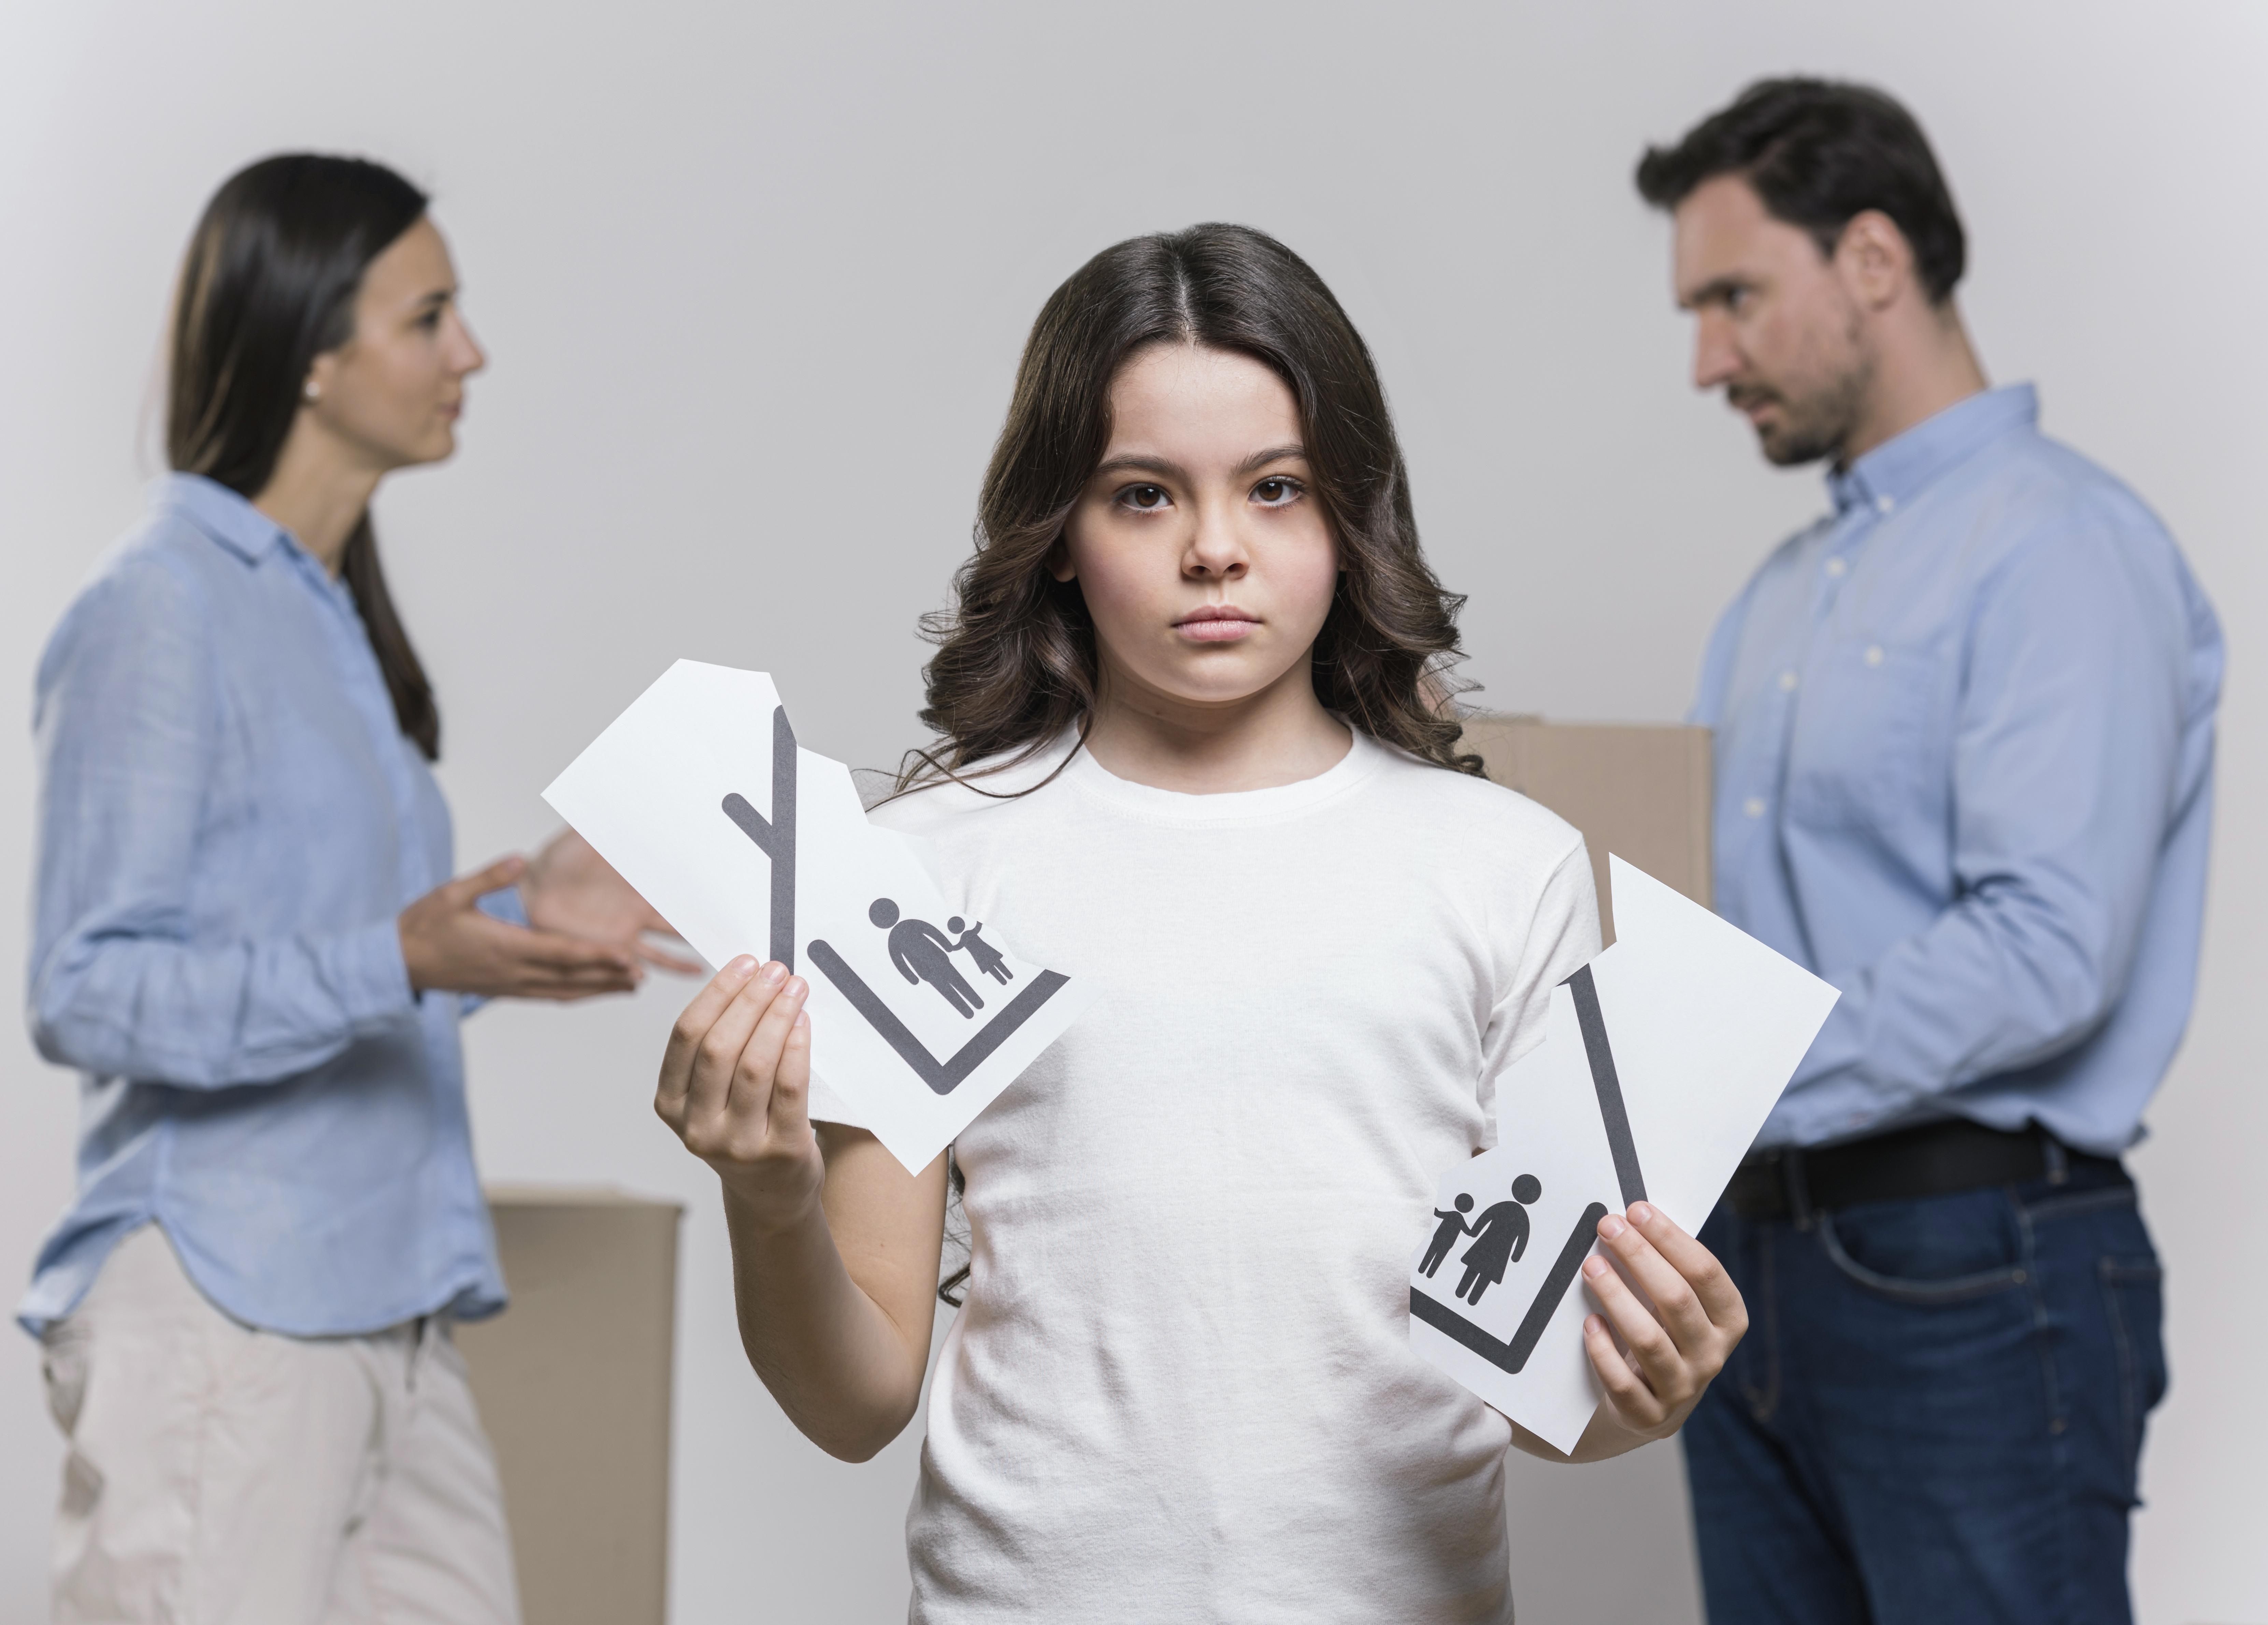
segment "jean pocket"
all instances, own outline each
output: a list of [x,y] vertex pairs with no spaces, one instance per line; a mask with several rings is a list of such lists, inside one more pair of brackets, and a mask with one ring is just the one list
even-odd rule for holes
[[2163,1269],[2153,1254],[2106,1255],[2098,1261],[2098,1270],[2117,1361],[2125,1461],[2129,1482],[2139,1461],[2146,1415],[2163,1398],[2169,1381],[2162,1338]]
[[1897,1302],[1918,1305],[1953,1305],[2023,1286],[2029,1274],[2021,1260],[1948,1275],[1908,1275],[1889,1273],[1860,1261],[1849,1251],[1831,1214],[1817,1214],[1815,1221],[1824,1252],[1839,1272],[1869,1291]]

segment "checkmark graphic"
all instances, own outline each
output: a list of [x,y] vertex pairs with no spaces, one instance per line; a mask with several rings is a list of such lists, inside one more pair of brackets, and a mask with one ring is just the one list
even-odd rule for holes
[[[1509,1342],[1500,1339],[1414,1286],[1410,1291],[1411,1317],[1449,1337],[1510,1374],[1520,1373],[1576,1277],[1608,1209],[1602,1202],[1589,1202],[1571,1232]],[[1646,1196],[1643,1175],[1592,971],[1587,964],[1567,979],[1603,1128],[1625,1209]]]
[[815,938],[806,945],[809,960],[843,995],[930,1089],[939,1095],[949,1094],[1049,1000],[1070,979],[1058,972],[1041,971],[1009,1004],[949,1056],[939,1060],[903,1023],[826,940]]

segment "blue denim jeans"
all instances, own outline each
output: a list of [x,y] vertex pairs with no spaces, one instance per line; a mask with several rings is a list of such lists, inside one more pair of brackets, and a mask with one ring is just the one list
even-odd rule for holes
[[1744,1221],[1720,1206],[1700,1236],[1729,1268],[1747,1301],[1751,1329],[1683,1431],[1711,1625],[2127,1625],[2128,1524],[2146,1417],[2167,1386],[2161,1333],[2161,1270],[2130,1187],[2106,1170],[2072,1169],[2066,1180],[1854,1207],[1793,1221]]

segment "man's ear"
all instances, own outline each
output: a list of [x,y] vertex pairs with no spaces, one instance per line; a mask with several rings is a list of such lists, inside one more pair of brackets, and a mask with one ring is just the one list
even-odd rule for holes
[[1913,283],[1914,268],[1912,249],[1903,232],[1887,214],[1875,209],[1860,211],[1847,222],[1837,242],[1834,258],[1837,268],[1858,301],[1867,309],[1881,310],[1894,303]]
[[1060,534],[1051,544],[1042,562],[1050,575],[1057,583],[1068,583],[1075,578],[1076,571],[1072,563],[1065,539]]

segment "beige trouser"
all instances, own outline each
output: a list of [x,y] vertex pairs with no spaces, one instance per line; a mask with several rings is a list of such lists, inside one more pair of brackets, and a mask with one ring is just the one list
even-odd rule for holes
[[365,1336],[304,1340],[249,1328],[217,1310],[189,1282],[160,1227],[136,1230],[111,1254],[82,1305],[46,1335],[45,1369],[50,1410],[70,1442],[54,1538],[55,1622],[71,1625],[518,1625],[518,1599],[497,1470],[445,1320],[435,1316]]

